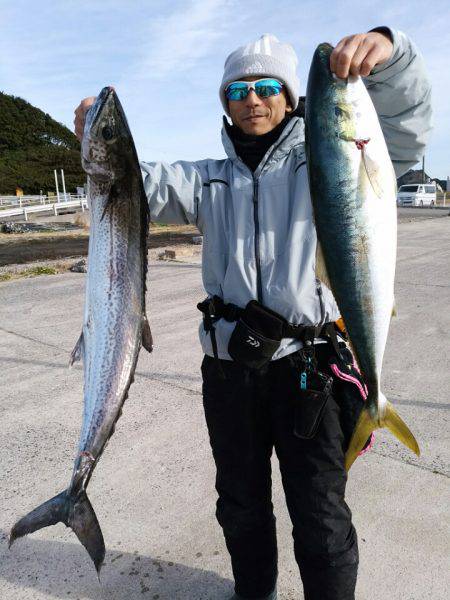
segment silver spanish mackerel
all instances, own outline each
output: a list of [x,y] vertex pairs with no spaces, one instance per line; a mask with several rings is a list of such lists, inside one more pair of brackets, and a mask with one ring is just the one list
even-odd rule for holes
[[84,321],[81,335],[71,356],[71,364],[82,357],[84,365],[84,413],[78,451],[75,460],[72,478],[67,489],[29,513],[15,524],[10,534],[10,545],[17,538],[46,526],[62,522],[73,530],[87,550],[99,573],[105,554],[104,539],[95,513],[86,494],[86,489],[98,460],[113,432],[132,382],[141,345],[151,352],[152,340],[145,312],[145,285],[147,265],[147,236],[149,220],[148,208],[136,151],[123,109],[114,90],[110,88],[104,88],[87,114],[82,145],[82,165],[88,176],[88,193],[91,219]]
[[387,427],[399,440],[418,455],[419,447],[413,435],[381,391],[380,384],[382,364],[391,317],[394,309],[394,284],[396,253],[396,181],[393,168],[375,109],[361,77],[351,77],[346,80],[337,79],[330,71],[330,56],[333,49],[329,44],[321,44],[317,48],[312,61],[307,88],[305,122],[309,180],[318,239],[317,274],[332,290],[344,321],[352,348],[368,389],[367,401],[355,428],[346,456],[346,469],[350,468],[372,431],[377,428]]

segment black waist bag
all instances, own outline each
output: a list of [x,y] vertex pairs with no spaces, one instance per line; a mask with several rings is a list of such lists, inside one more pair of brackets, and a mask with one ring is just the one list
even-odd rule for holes
[[258,302],[253,300],[248,303],[236,324],[228,345],[228,351],[233,360],[252,369],[258,369],[269,362],[280,345],[283,337],[283,331],[287,321],[277,313],[263,306]]

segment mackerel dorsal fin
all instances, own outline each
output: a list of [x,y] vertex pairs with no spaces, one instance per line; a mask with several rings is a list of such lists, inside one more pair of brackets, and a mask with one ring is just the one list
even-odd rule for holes
[[153,348],[153,340],[152,335],[147,317],[145,314],[143,318],[142,337],[142,344],[145,349],[149,352],[152,352]]
[[319,241],[317,239],[316,254],[315,273],[317,278],[331,290],[331,285],[328,273],[326,267],[322,248]]
[[82,331],[71,353],[69,361],[69,367],[72,367],[74,363],[78,361],[82,358],[84,349],[83,331]]

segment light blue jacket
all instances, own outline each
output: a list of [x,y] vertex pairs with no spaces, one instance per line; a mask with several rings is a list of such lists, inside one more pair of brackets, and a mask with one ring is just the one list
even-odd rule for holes
[[[184,224],[195,224],[204,235],[202,270],[204,287],[209,296],[216,295],[243,308],[253,298],[282,315],[293,324],[315,325],[321,322],[336,320],[340,314],[330,290],[323,285],[321,298],[315,274],[316,233],[313,219],[304,151],[304,122],[300,117],[293,117],[287,124],[276,143],[270,148],[253,174],[238,156],[226,131],[222,129],[222,141],[228,158],[220,160],[208,159],[192,162],[180,161],[173,164],[158,162],[141,164],[152,220],[156,222]],[[388,62],[375,68],[365,83],[377,111],[397,177],[404,173],[421,158],[431,129],[430,87],[421,55],[405,34],[391,29],[394,45],[392,56]],[[221,319],[215,324],[219,358],[231,359],[226,349],[235,324]],[[273,358],[280,358],[300,348],[300,342],[286,338]],[[200,340],[205,353],[213,356],[210,335],[200,325]]]

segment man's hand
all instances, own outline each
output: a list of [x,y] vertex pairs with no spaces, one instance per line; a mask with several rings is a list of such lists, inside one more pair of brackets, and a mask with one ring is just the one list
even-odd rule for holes
[[393,44],[387,35],[377,32],[370,32],[363,34],[356,34],[345,37],[336,45],[330,57],[330,65],[331,71],[335,73],[337,77],[344,79],[350,75],[366,77],[376,65],[386,62],[391,56],[393,49]]
[[75,110],[74,129],[76,136],[79,140],[81,142],[83,134],[85,120],[85,116],[89,108],[95,103],[96,97],[89,97],[82,100],[79,105]]

